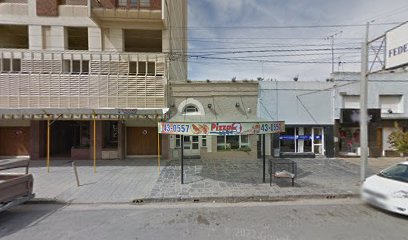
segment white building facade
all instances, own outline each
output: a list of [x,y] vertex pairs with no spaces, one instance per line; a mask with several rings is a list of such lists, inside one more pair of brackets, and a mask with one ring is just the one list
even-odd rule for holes
[[[157,123],[168,110],[167,98],[168,82],[186,81],[187,77],[187,62],[168,60],[187,53],[187,0],[181,0],[46,0],[9,0],[0,2],[0,143],[0,156],[14,156],[29,155],[32,159],[45,158],[45,150],[46,120],[52,120],[51,135],[52,142],[51,155],[76,159],[88,159],[93,157],[92,145],[97,144],[97,159],[123,158],[127,156],[157,155]],[[95,128],[91,120],[98,119]],[[91,138],[96,130],[97,140]],[[7,142],[11,137],[14,143]],[[65,140],[59,140],[61,135]],[[151,143],[151,148],[145,147]]]

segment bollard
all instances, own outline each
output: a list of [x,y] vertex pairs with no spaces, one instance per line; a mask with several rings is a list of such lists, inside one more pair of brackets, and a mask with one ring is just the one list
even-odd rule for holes
[[78,188],[80,185],[79,178],[77,170],[76,164],[73,160],[72,165],[75,175]]

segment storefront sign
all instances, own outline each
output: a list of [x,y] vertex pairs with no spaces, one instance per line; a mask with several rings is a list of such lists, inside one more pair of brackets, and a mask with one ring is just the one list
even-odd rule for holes
[[229,123],[214,122],[212,123],[176,123],[160,122],[158,125],[158,132],[161,134],[191,135],[251,135],[258,134],[279,133],[285,131],[285,127],[284,122],[247,122],[239,123],[241,122]]
[[[341,109],[341,117],[340,121],[341,123],[350,124],[358,124],[360,121],[360,109]],[[381,120],[381,109],[368,109],[368,121],[369,123],[373,123],[377,122]]]
[[404,24],[400,26],[391,30],[386,33],[386,68],[388,69],[408,64],[408,24]]
[[[307,141],[312,139],[312,136],[310,135],[295,135],[297,136],[291,135],[282,135],[278,138],[281,140],[303,140]],[[322,136],[320,135],[314,135],[314,140],[321,140],[322,138]]]

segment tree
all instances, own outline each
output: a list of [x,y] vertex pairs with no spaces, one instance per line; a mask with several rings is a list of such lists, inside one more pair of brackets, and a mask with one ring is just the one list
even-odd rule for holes
[[408,152],[408,132],[404,131],[401,127],[400,128],[396,122],[395,126],[397,129],[397,130],[391,133],[388,138],[388,141],[391,145],[398,153],[403,154],[407,154]]

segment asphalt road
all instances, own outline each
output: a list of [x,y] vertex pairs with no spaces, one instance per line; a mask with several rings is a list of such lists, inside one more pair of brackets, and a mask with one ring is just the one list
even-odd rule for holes
[[0,213],[0,239],[7,239],[99,239],[164,239],[168,240],[177,239],[296,239],[408,239],[408,218],[379,211],[363,204],[358,200],[348,200],[308,200],[289,202],[261,203],[238,203],[234,204],[216,203],[190,203],[129,205],[125,204],[117,205],[77,205],[33,204],[20,206],[9,211]]

